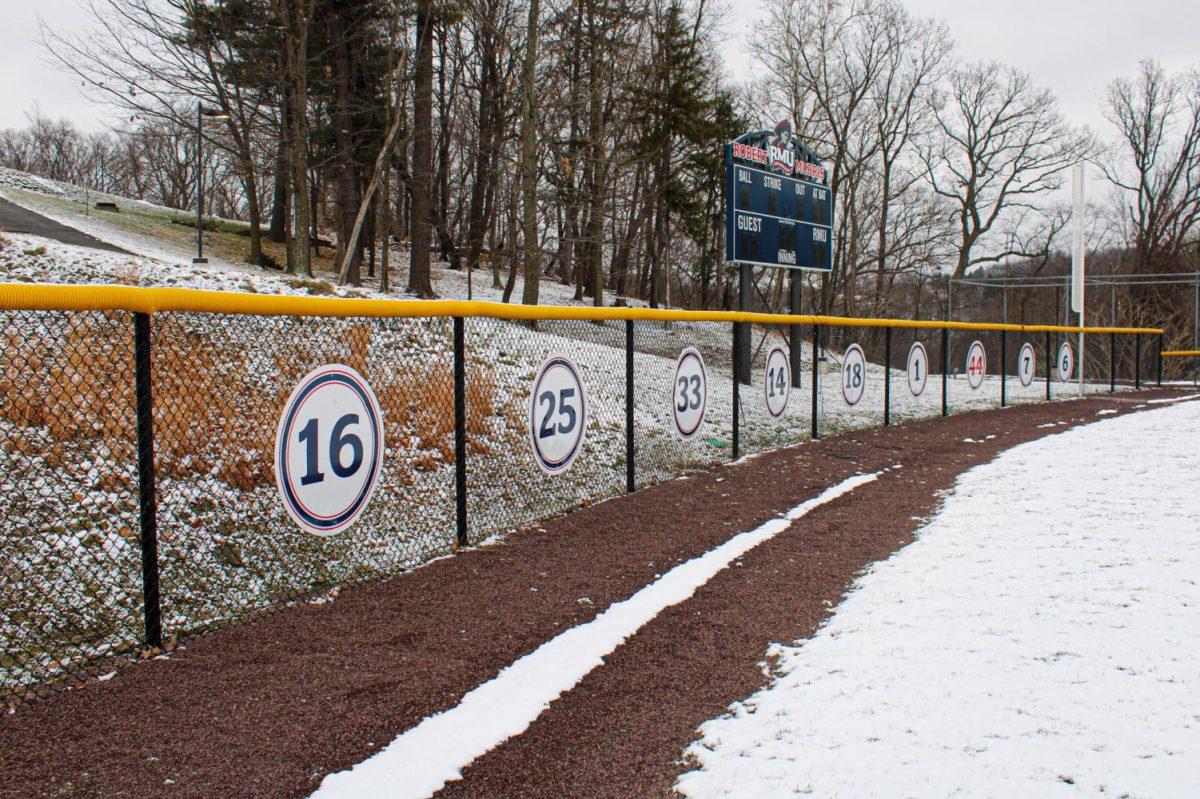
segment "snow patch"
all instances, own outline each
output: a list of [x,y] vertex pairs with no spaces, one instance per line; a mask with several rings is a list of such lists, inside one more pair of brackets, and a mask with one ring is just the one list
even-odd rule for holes
[[687,752],[701,767],[680,777],[676,788],[689,797],[1100,796],[1191,797],[1200,781],[1200,630],[1194,611],[1200,604],[1200,539],[1196,535],[1200,478],[1195,442],[1200,434],[1200,404],[1181,405],[1107,419],[1017,447],[962,475],[938,515],[910,545],[870,570],[814,639],[768,650],[779,666],[773,683],[700,728],[700,739]]

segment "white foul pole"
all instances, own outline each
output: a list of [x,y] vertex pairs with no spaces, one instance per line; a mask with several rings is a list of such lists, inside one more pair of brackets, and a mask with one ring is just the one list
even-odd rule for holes
[[[1072,257],[1072,289],[1071,296],[1072,310],[1078,314],[1079,326],[1083,327],[1085,323],[1084,306],[1085,292],[1084,185],[1085,173],[1083,164],[1079,163],[1074,166],[1073,175],[1073,229],[1074,235]],[[1084,377],[1085,345],[1084,334],[1081,329],[1078,340],[1078,383],[1080,396],[1084,395]]]

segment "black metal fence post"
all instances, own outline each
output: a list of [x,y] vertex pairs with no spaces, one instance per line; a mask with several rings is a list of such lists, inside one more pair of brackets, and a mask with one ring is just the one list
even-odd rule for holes
[[1116,332],[1110,333],[1110,393],[1115,393],[1116,383]]
[[1141,371],[1140,367],[1141,351],[1141,335],[1134,333],[1135,347],[1135,390],[1140,390],[1141,380]]
[[145,644],[149,647],[162,648],[162,630],[158,555],[153,427],[151,338],[150,316],[145,313],[134,313],[136,424],[137,429],[139,512]]
[[1001,350],[1000,367],[1001,389],[1001,408],[1006,407],[1007,403],[1007,392],[1006,388],[1007,378],[1007,329],[1001,329]]
[[1045,367],[1046,371],[1045,384],[1046,400],[1051,401],[1051,374],[1053,361],[1051,357],[1051,336],[1049,331],[1045,331]]
[[467,471],[465,373],[464,319],[460,317],[453,317],[454,402],[455,424],[455,489],[456,511],[456,539],[459,546],[468,546],[467,513]]
[[1163,358],[1162,354],[1163,350],[1163,334],[1159,332],[1158,337],[1157,377],[1157,386],[1161,388],[1162,384],[1163,362]]
[[733,365],[732,400],[732,460],[736,460],[740,457],[739,423],[740,384],[739,375],[741,360],[742,337],[740,327],[743,323],[733,322],[733,331],[732,357]]
[[885,328],[885,363],[884,396],[884,413],[883,422],[884,426],[890,426],[891,378],[892,334],[892,328],[889,326]]
[[811,431],[810,435],[812,440],[817,440],[819,436],[818,405],[819,401],[818,389],[819,385],[819,361],[820,339],[820,326],[814,324],[812,334],[812,364],[811,387]]
[[634,422],[634,325],[629,318],[625,322],[625,350],[626,386],[625,418],[626,428],[626,484],[627,492],[635,492],[635,455]]
[[941,370],[942,374],[941,399],[941,412],[943,417],[948,416],[948,382],[949,360],[949,327],[942,327],[941,354]]

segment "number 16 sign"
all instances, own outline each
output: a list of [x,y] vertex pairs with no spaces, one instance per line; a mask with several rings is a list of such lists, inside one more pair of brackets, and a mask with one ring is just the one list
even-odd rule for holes
[[382,416],[377,399],[366,380],[350,366],[333,364],[318,368],[304,377],[291,394],[277,427],[275,458],[277,484],[285,509],[298,526],[314,535],[328,536],[344,530],[355,522],[368,504],[379,477],[384,449]]

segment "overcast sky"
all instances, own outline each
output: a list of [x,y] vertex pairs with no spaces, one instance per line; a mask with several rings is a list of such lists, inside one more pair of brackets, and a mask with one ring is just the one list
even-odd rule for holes
[[[1200,64],[1200,0],[1095,0],[1091,2],[1073,0],[901,0],[908,9],[919,16],[936,17],[947,22],[961,60],[1003,61],[1031,74],[1036,82],[1053,90],[1073,124],[1087,124],[1107,136],[1110,132],[1099,109],[1106,84],[1115,76],[1133,73],[1139,61],[1150,56],[1172,71]],[[732,18],[740,22],[739,36],[731,38],[722,50],[728,67],[739,79],[753,74],[744,46],[757,27],[761,3],[754,0],[733,0]]]
[[[1132,73],[1140,59],[1153,56],[1171,70],[1200,64],[1200,0],[1094,0],[1004,0],[995,3],[976,0],[906,0],[907,7],[919,15],[940,17],[948,22],[962,58],[1008,62],[1032,74],[1036,81],[1056,92],[1066,114],[1077,124],[1088,124],[1108,135],[1099,107],[1105,85],[1113,76]],[[46,116],[69,118],[85,130],[104,127],[104,112],[85,101],[75,82],[47,62],[39,40],[38,14],[55,30],[78,31],[85,23],[77,0],[3,0],[4,18],[0,28],[0,128],[23,126],[35,102]],[[746,37],[754,35],[761,4],[755,0],[732,0],[733,33],[722,50],[729,68],[738,78],[753,77],[743,50]]]

